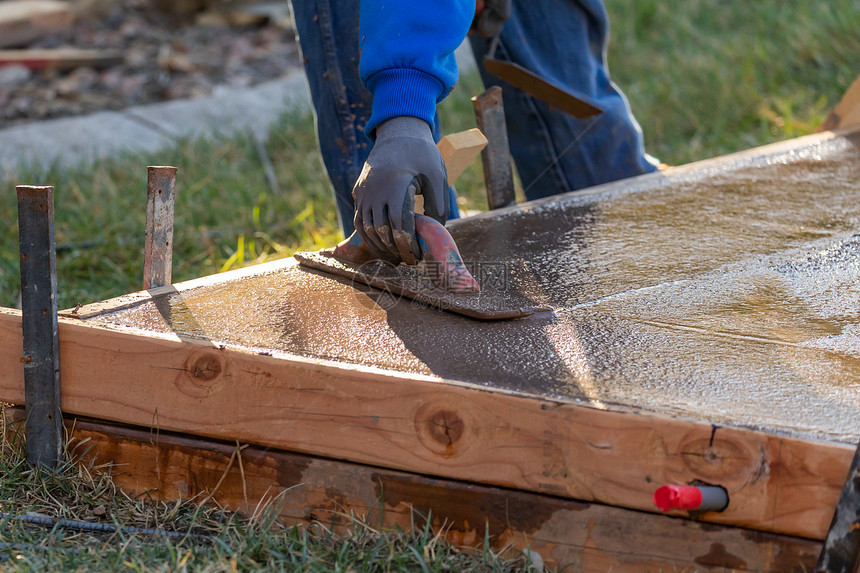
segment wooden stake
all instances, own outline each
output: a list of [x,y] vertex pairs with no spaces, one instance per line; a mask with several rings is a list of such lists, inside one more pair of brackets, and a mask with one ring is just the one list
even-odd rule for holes
[[489,142],[482,152],[482,155],[489,207],[491,210],[514,204],[516,200],[514,190],[513,178],[502,98],[502,89],[497,86],[493,86],[480,95],[472,98],[478,127]]
[[17,186],[21,278],[23,349],[24,376],[28,462],[54,468],[62,456],[62,422],[60,404],[59,356],[56,263],[54,225],[53,186]]
[[147,213],[146,222],[143,289],[147,290],[171,284],[172,276],[172,258],[176,168],[168,166],[148,166],[147,198]]

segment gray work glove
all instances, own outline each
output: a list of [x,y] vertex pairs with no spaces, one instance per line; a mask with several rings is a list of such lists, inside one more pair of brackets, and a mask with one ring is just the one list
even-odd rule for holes
[[389,261],[415,264],[420,257],[414,222],[414,194],[423,194],[425,214],[444,225],[451,211],[446,169],[440,153],[434,141],[430,127],[425,121],[413,117],[401,116],[387,120],[377,127],[375,144],[353,189],[356,210],[354,224],[359,235],[374,254]]

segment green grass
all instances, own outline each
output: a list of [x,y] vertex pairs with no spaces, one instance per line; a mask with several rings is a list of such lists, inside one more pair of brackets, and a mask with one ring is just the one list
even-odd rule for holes
[[643,129],[647,150],[667,163],[675,165],[807,134],[817,127],[860,72],[860,12],[856,0],[833,0],[826,2],[712,2],[704,0],[607,0],[612,32],[609,59],[613,80],[624,90]]

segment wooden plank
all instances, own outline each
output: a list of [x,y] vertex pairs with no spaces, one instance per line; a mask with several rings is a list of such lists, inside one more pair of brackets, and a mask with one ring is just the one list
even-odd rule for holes
[[860,126],[860,76],[859,74],[840,101],[825,119],[819,130],[832,130]]
[[43,37],[66,29],[73,24],[75,16],[73,11],[67,2],[51,0],[13,0],[0,3],[0,47],[20,46]]
[[[478,128],[446,135],[438,142],[437,146],[442,156],[447,172],[448,184],[453,185],[468,165],[487,144],[487,140]],[[414,213],[424,214],[424,195],[415,195]]]
[[[812,571],[821,544],[815,541],[720,526],[704,525],[692,521],[518,491],[445,480],[251,446],[241,448],[242,466],[233,460],[237,445],[84,420],[68,419],[67,423],[72,451],[86,452],[83,462],[111,463],[114,481],[130,495],[143,494],[157,500],[210,496],[222,506],[252,513],[260,500],[278,498],[279,513],[288,524],[306,524],[316,521],[343,531],[351,527],[351,515],[359,516],[372,526],[397,526],[408,531],[413,522],[423,528],[423,517],[432,516],[432,525],[457,546],[481,546],[486,528],[494,548],[517,553],[527,547],[540,553],[548,566],[573,565],[577,571],[604,571],[614,570],[663,571],[716,568],[780,571]],[[20,418],[21,410],[13,409],[11,419]]]
[[121,53],[113,50],[101,50],[70,48],[59,48],[55,49],[0,50],[0,66],[16,64],[35,69],[69,70],[79,67],[106,68],[123,62],[123,57]]
[[54,215],[53,186],[17,186],[19,234],[22,313],[22,341],[23,355],[19,361],[23,364],[25,397],[27,409],[27,432],[31,439],[27,443],[28,462],[54,468],[62,457],[62,433],[60,383],[59,375],[56,254],[54,231]]
[[[731,499],[725,512],[703,514],[702,520],[819,539],[824,538],[854,451],[849,446],[802,440],[735,427],[726,427],[624,411],[599,410],[568,401],[530,397],[418,375],[409,375],[292,356],[259,354],[200,341],[188,341],[60,319],[62,395],[68,413],[221,439],[233,440],[435,476],[520,489],[654,512],[651,497],[659,484],[686,484],[696,480],[725,487]],[[0,363],[14,365],[0,371],[0,401],[21,404],[23,396],[20,372],[20,313],[4,308],[0,312]]]

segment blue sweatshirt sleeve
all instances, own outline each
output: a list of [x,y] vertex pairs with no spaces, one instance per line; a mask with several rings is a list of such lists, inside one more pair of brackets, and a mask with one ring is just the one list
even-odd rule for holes
[[420,118],[433,126],[436,104],[446,97],[458,79],[458,72],[454,51],[467,35],[475,10],[475,0],[361,0],[360,29],[361,53],[359,69],[362,81],[374,96],[372,115],[364,130],[369,136],[381,122],[393,117],[405,115]]

